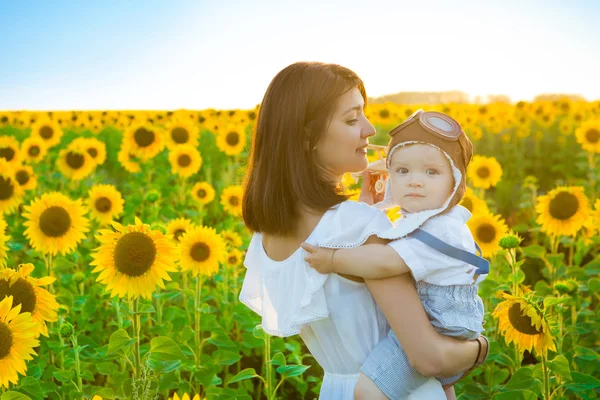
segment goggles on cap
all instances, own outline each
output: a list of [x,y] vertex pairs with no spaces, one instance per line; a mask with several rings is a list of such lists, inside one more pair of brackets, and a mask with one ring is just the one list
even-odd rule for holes
[[457,141],[462,134],[464,133],[459,123],[448,115],[439,112],[431,111],[424,112],[421,108],[414,113],[403,123],[395,128],[389,135],[392,136],[399,132],[406,126],[418,120],[418,121],[422,127],[441,139],[448,141]]

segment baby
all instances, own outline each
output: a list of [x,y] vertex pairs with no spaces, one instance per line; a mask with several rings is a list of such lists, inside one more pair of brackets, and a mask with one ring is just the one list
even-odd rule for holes
[[[386,162],[389,176],[384,200],[375,206],[379,208],[401,207],[401,216],[389,230],[375,233],[381,238],[392,240],[387,245],[371,244],[352,248],[334,249],[326,243],[319,243],[319,248],[303,242],[302,247],[310,253],[304,258],[313,268],[322,273],[338,273],[358,276],[368,279],[379,279],[410,272],[416,282],[417,291],[432,324],[441,334],[467,340],[477,339],[483,330],[484,311],[477,284],[489,273],[489,262],[475,254],[479,249],[466,223],[471,216],[469,210],[457,204],[463,199],[466,188],[466,170],[472,156],[472,144],[456,121],[444,113],[418,111],[391,131]],[[360,370],[373,381],[390,399],[403,399],[428,379],[412,367],[394,332],[390,330],[390,334],[374,348]],[[451,385],[461,378],[462,373],[452,378],[438,378],[442,385]]]

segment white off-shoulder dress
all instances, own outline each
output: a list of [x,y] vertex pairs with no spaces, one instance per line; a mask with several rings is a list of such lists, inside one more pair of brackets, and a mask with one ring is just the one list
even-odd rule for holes
[[[269,334],[284,337],[299,334],[313,356],[325,371],[319,398],[329,400],[352,400],[361,365],[375,345],[388,334],[390,327],[365,284],[346,279],[336,274],[319,274],[304,261],[304,250],[299,248],[284,261],[275,261],[269,258],[264,250],[261,233],[255,233],[251,240],[244,263],[247,269],[240,295],[239,300],[262,317],[262,328]],[[383,212],[367,205],[349,200],[337,205],[326,212],[306,241],[311,244],[327,247],[355,247],[364,243],[368,237],[391,226],[391,222]],[[432,377],[428,382],[412,393],[410,399],[440,400],[441,384]]]

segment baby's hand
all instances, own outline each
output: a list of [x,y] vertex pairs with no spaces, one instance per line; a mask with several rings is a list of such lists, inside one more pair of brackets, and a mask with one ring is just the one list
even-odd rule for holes
[[336,249],[323,248],[306,243],[302,243],[301,247],[309,253],[305,258],[305,262],[306,260],[312,268],[323,274],[333,273],[334,272],[333,256],[336,250]]

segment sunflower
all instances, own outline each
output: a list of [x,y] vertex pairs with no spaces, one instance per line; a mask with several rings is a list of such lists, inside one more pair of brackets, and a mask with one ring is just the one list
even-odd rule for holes
[[221,232],[221,235],[227,245],[231,248],[237,248],[241,246],[242,244],[242,240],[240,236],[235,232],[231,230],[225,230]]
[[177,174],[185,178],[186,178],[198,172],[202,164],[202,158],[198,150],[194,147],[190,145],[179,145],[170,150],[169,155],[169,160],[172,169],[172,173]]
[[193,187],[191,192],[192,196],[195,200],[203,205],[210,203],[214,199],[215,195],[215,191],[211,185],[207,182],[197,182]]
[[468,186],[462,200],[459,204],[461,205],[471,212],[472,215],[475,215],[489,213],[489,210],[486,202],[475,195],[474,191]]
[[21,303],[13,307],[13,297],[9,296],[0,301],[0,387],[9,387],[9,383],[18,384],[18,373],[22,375],[26,375],[27,367],[25,361],[33,359],[32,355],[37,355],[33,349],[39,345],[39,341],[35,337],[37,324],[32,318],[30,312],[25,312],[21,313]]
[[121,194],[113,185],[105,184],[99,184],[92,186],[85,203],[89,211],[92,218],[104,225],[109,224],[114,219],[124,212],[124,200]]
[[34,268],[33,264],[28,263],[26,264],[20,264],[16,270],[6,268],[0,274],[0,300],[8,296],[14,296],[13,304],[22,306],[21,312],[29,312],[38,325],[35,337],[37,337],[41,334],[49,338],[46,322],[54,322],[58,320],[58,316],[57,312],[60,305],[56,300],[55,296],[42,287],[50,284],[55,281],[54,277],[35,278],[30,275]]
[[74,146],[70,146],[59,151],[59,155],[57,161],[57,165],[61,173],[68,178],[75,181],[83,179],[92,173],[96,166],[91,157],[84,149]]
[[193,224],[190,219],[182,218],[177,218],[179,219],[174,219],[169,222],[166,227],[166,233],[168,237],[172,237],[173,241],[179,242],[182,235],[188,231],[193,228]]
[[493,157],[488,157],[475,155],[468,168],[467,175],[470,180],[471,180],[474,187],[486,189],[496,185],[499,181],[502,175],[502,169],[497,160]]
[[586,151],[594,153],[600,153],[600,120],[590,120],[585,122],[577,129],[575,133],[577,142],[581,144],[583,149]]
[[389,219],[393,222],[397,220],[397,219],[401,217],[401,211],[400,206],[395,206],[397,207],[392,207],[386,210],[386,214]]
[[14,176],[16,181],[21,187],[25,191],[32,190],[37,187],[37,180],[36,176],[32,167],[28,165],[20,165],[15,168]]
[[477,141],[481,139],[483,135],[482,129],[478,126],[473,126],[469,127],[467,132],[468,136],[471,140]]
[[530,351],[534,348],[538,355],[546,354],[548,350],[556,351],[555,345],[553,339],[547,319],[543,312],[539,310],[537,304],[525,297],[518,297],[505,293],[502,294],[505,300],[498,304],[492,315],[498,319],[498,329],[504,336],[505,340],[509,345],[512,341],[518,349],[522,352],[526,350]]
[[14,171],[4,159],[0,159],[0,214],[6,214],[10,213],[21,204],[24,191],[14,177]]
[[181,236],[179,248],[180,254],[180,265],[182,271],[192,271],[193,276],[202,275],[211,276],[217,272],[219,267],[219,262],[223,262],[227,254],[225,242],[215,229],[210,227],[200,226],[192,229]]
[[45,254],[57,255],[57,253],[66,254],[74,250],[88,231],[89,220],[84,216],[87,212],[83,206],[81,200],[72,200],[60,192],[49,192],[34,200],[29,206],[25,206],[23,215],[27,220],[24,224],[26,228],[24,233],[33,248]]
[[22,158],[24,162],[31,163],[37,163],[43,159],[47,153],[46,145],[43,139],[34,136],[30,136],[23,141],[21,145],[21,152]]
[[475,242],[480,246],[484,257],[490,256],[500,249],[499,241],[506,233],[508,229],[504,222],[499,215],[494,215],[490,213],[474,215],[467,223],[474,237]]
[[129,146],[122,144],[117,157],[119,162],[127,172],[133,173],[140,172],[141,168],[140,163],[134,160],[135,156],[130,150]]
[[8,136],[0,136],[0,158],[3,159],[13,168],[19,165],[21,160],[21,156],[19,142],[15,138]]
[[539,196],[537,199],[536,210],[538,214],[537,223],[541,224],[541,230],[549,235],[558,236],[575,236],[585,223],[589,217],[590,211],[587,197],[585,195],[583,187],[575,186],[577,187],[562,186],[551,190],[547,195]]
[[190,119],[181,119],[179,120],[173,120],[168,125],[166,131],[166,144],[170,151],[177,146],[182,145],[188,145],[195,147],[197,144],[199,129]]
[[80,148],[84,150],[89,154],[91,159],[96,165],[100,165],[104,163],[107,155],[106,150],[106,145],[101,141],[95,138],[76,138],[71,144],[72,146]]
[[230,267],[235,267],[239,265],[241,263],[242,259],[243,253],[237,249],[230,249],[226,256],[225,260],[225,264]]
[[7,254],[8,248],[7,244],[10,237],[6,233],[7,224],[0,215],[0,270],[6,267]]
[[134,298],[141,296],[147,299],[151,298],[156,286],[165,289],[164,281],[170,281],[169,272],[175,272],[176,250],[175,244],[158,230],[152,230],[150,226],[142,223],[140,219],[135,216],[135,225],[123,226],[115,221],[111,223],[117,232],[107,229],[100,229],[96,237],[101,244],[92,255],[93,261],[89,263],[96,266],[92,273],[100,272],[96,281],[106,284],[107,290],[114,296]]
[[184,393],[180,398],[176,392],[175,394],[174,392],[173,397],[169,397],[169,400],[201,400],[199,395],[197,394],[192,398],[186,393]]
[[61,127],[58,122],[48,119],[40,119],[32,126],[31,137],[35,137],[39,138],[43,140],[45,144],[47,149],[49,149],[58,144],[59,144],[63,134]]
[[145,123],[135,123],[123,132],[123,140],[129,147],[131,153],[143,161],[146,161],[154,157],[163,150],[165,144],[164,133],[155,127]]
[[221,195],[221,202],[226,212],[234,216],[238,217],[242,215],[242,202],[243,188],[238,185],[230,186],[224,189]]
[[563,135],[568,136],[572,134],[575,129],[576,124],[575,123],[572,119],[568,118],[562,118],[558,125],[560,133]]
[[235,155],[239,155],[244,149],[246,141],[246,135],[243,127],[239,126],[229,126],[217,133],[216,142],[219,149],[226,154],[231,156]]

